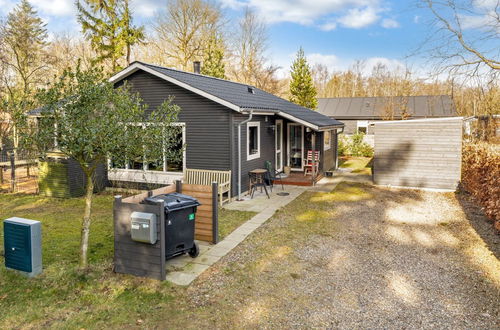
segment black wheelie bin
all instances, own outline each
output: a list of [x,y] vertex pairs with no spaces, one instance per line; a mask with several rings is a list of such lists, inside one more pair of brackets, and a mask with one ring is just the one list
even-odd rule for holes
[[201,205],[196,198],[178,193],[168,193],[146,198],[145,202],[149,204],[156,204],[159,200],[164,200],[165,216],[165,239],[166,259],[187,253],[194,258],[199,255],[199,246],[194,242],[195,230],[195,217],[197,206]]

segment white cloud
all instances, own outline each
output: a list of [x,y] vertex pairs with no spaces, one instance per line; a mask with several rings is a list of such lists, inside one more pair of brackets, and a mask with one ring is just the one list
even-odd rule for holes
[[72,16],[76,14],[75,2],[72,0],[31,0],[30,2],[40,13],[44,14],[58,17],[65,16]]
[[131,7],[134,14],[135,15],[137,15],[141,17],[148,18],[152,17],[160,10],[166,7],[166,1],[148,0],[137,0],[131,2]]
[[306,55],[306,57],[311,67],[312,67],[316,64],[321,64],[326,66],[330,71],[338,69],[340,64],[339,59],[336,55],[331,54],[327,55],[318,53],[311,53],[313,54]]
[[237,10],[247,6],[256,11],[259,16],[268,23],[290,22],[310,26],[316,26],[323,30],[328,31],[335,29],[339,23],[344,27],[353,28],[360,28],[374,23],[380,18],[378,14],[384,11],[381,6],[383,0],[279,0],[219,0],[223,7],[231,8]]
[[372,7],[367,7],[362,9],[356,8],[350,9],[346,15],[337,20],[344,26],[350,28],[362,28],[372,24],[376,22],[380,18],[378,15],[379,9]]
[[399,60],[395,59],[392,59],[384,57],[371,57],[364,60],[363,61],[363,73],[367,75],[368,75],[372,72],[373,68],[381,64],[391,71],[400,70],[404,70],[406,66],[405,65],[404,63]]
[[400,23],[393,19],[391,19],[385,18],[387,19],[383,19],[381,23],[381,26],[387,29],[393,28],[397,28],[400,27]]
[[334,21],[326,23],[325,23],[320,26],[320,29],[324,31],[331,31],[336,29],[337,25],[338,24]]
[[419,15],[415,15],[413,21],[416,25],[417,24],[420,22],[420,16]]
[[[321,64],[325,65],[330,73],[334,72],[345,71],[352,68],[356,63],[360,64],[361,73],[366,76],[370,75],[375,67],[381,64],[391,71],[399,70],[400,71],[404,71],[407,67],[404,63],[397,59],[382,57],[371,57],[361,60],[350,58],[342,58],[334,54],[311,53],[306,55],[309,64],[312,68],[315,64]],[[277,56],[276,53],[270,61],[281,68],[276,72],[279,79],[289,78],[291,65],[296,56],[296,53],[290,53],[288,54]]]

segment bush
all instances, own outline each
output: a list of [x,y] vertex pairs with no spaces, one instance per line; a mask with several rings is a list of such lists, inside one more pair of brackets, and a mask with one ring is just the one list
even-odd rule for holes
[[363,141],[364,133],[356,133],[350,137],[343,135],[340,136],[338,144],[339,146],[339,156],[356,156],[373,157],[373,149],[370,145]]
[[339,156],[347,156],[348,154],[349,138],[343,134],[341,134],[339,135],[338,144],[338,152]]
[[473,195],[480,205],[484,207],[485,213],[488,217],[495,221],[497,229],[500,227],[500,186],[499,182],[500,174],[500,144],[476,143],[464,144],[463,148],[462,165],[462,184],[465,190]]

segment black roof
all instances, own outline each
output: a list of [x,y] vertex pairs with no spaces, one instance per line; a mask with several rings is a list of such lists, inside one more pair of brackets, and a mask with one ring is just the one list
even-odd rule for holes
[[130,64],[139,63],[157,72],[172,78],[187,85],[235,105],[243,109],[249,109],[275,112],[287,114],[301,120],[314,125],[320,128],[338,126],[343,126],[343,123],[322,114],[316,111],[300,106],[255,87],[231,81],[193,73],[178,70],[149,64],[141,62],[135,62]]
[[407,105],[407,109],[412,118],[452,117],[457,115],[456,111],[452,98],[448,95],[429,95],[425,96],[405,96],[383,97],[323,98],[318,98],[318,112],[337,119],[382,119],[387,108],[393,106],[395,118],[400,117],[402,105]]

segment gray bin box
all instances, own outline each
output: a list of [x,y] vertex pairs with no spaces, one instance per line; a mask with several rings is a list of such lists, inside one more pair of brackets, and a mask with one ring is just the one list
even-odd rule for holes
[[5,264],[6,268],[16,270],[29,277],[36,276],[42,272],[41,223],[38,221],[15,217],[13,217],[5,220],[3,224],[4,230],[4,238]]
[[157,242],[157,223],[156,214],[152,213],[136,212],[131,213],[131,236],[132,240],[139,242],[154,244]]

